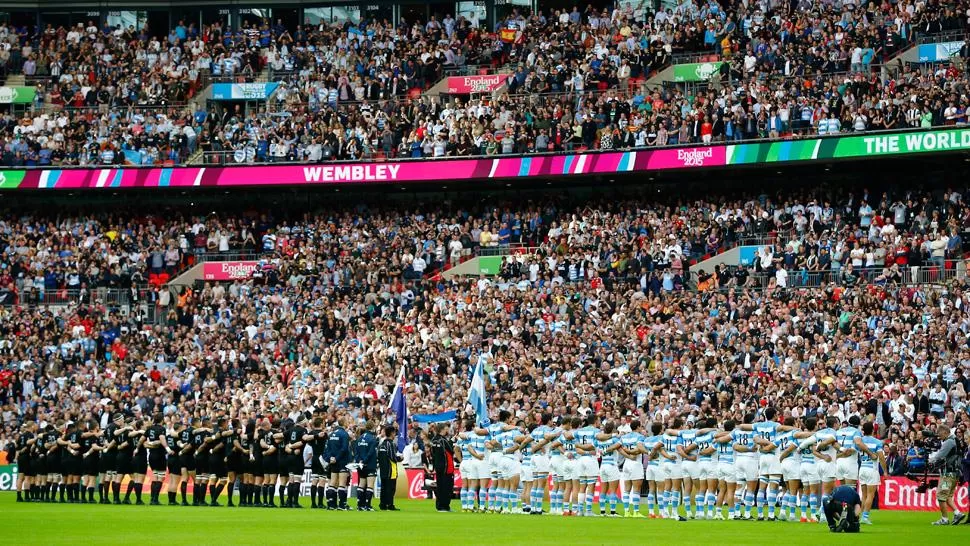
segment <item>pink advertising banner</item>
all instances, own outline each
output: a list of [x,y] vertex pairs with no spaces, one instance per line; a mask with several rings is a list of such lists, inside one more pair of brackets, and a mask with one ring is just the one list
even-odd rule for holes
[[205,262],[203,265],[203,281],[230,281],[247,279],[251,277],[253,272],[259,267],[259,263],[255,261],[230,261],[226,262]]
[[509,75],[494,74],[496,75],[451,76],[447,80],[447,93],[457,94],[487,93],[497,89],[507,82],[510,77]]
[[436,159],[358,163],[338,163],[290,165],[246,165],[217,167],[128,168],[44,169],[0,171],[3,178],[0,189],[80,189],[224,187],[254,186],[406,183],[466,180],[511,179],[529,177],[558,177],[714,167],[727,165],[727,146],[704,146],[618,152],[596,152],[468,159]]

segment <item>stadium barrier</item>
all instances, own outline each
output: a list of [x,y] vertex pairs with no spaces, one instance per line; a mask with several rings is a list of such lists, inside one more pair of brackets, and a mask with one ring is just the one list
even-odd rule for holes
[[222,167],[122,168],[12,169],[0,170],[0,190],[25,189],[95,189],[188,187],[310,186],[314,185],[437,182],[453,180],[513,179],[535,177],[562,177],[656,172],[718,167],[768,165],[801,162],[886,157],[934,152],[970,151],[970,127],[954,127],[949,129],[853,134],[811,138],[654,148],[620,151],[491,156],[475,158],[446,158],[347,163],[243,165]]

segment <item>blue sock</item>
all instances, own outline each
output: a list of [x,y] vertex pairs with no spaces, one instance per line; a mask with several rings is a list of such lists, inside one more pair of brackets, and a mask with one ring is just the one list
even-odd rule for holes
[[631,495],[630,491],[624,491],[622,495],[622,503],[625,512],[629,511],[630,507],[630,503]]
[[811,513],[815,516],[818,512],[819,503],[817,494],[809,494],[809,504],[811,509]]
[[699,513],[703,510],[705,499],[705,494],[702,492],[695,494],[694,499],[695,513]]
[[593,514],[593,494],[589,492],[586,496],[585,506],[585,510],[587,514]]
[[870,512],[866,511],[862,513],[862,518],[864,519],[868,519],[869,517],[869,513]]
[[461,508],[463,509],[467,509],[467,503],[468,491],[465,489],[461,489],[460,492],[460,498]]
[[[630,502],[633,513],[639,513],[640,509],[640,502],[641,500],[639,491],[630,493]],[[652,510],[653,503],[649,501],[649,495],[648,497],[648,501],[650,505],[650,509]]]
[[668,490],[662,492],[662,497],[660,502],[660,506],[662,510],[667,510],[671,503],[672,492]]
[[496,505],[496,501],[497,489],[495,486],[489,486],[488,491],[488,509],[494,509]]
[[679,491],[673,491],[672,494],[671,504],[672,508],[672,512],[675,516],[679,516],[679,509],[681,498],[682,493]]
[[764,490],[759,489],[757,496],[757,510],[759,517],[764,515],[764,510],[766,502],[766,494]]
[[716,508],[717,500],[717,494],[713,493],[709,491],[706,496],[706,503],[707,507],[712,512],[716,511],[717,507]]
[[744,494],[744,503],[745,513],[750,514],[751,508],[755,502],[755,495],[747,490]]
[[606,498],[607,495],[603,493],[600,493],[598,501],[600,513],[604,513],[607,499]]
[[488,493],[487,488],[483,487],[480,487],[478,495],[478,501],[479,509],[484,509],[487,507],[487,503]]
[[826,494],[822,494],[820,498],[818,512],[822,513],[821,507],[825,506],[825,505],[828,501],[830,499],[830,495]]
[[647,497],[647,501],[648,513],[653,516],[656,504],[656,492],[653,493],[648,493]]
[[774,517],[776,512],[777,492],[775,489],[769,489],[767,493],[768,511],[769,517]]

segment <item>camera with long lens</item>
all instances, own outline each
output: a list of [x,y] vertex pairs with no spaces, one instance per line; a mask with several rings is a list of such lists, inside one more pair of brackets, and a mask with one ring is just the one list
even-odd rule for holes
[[[943,466],[944,461],[939,461],[935,464],[930,461],[929,455],[939,450],[942,445],[942,439],[937,436],[933,431],[928,430],[924,430],[921,436],[914,442],[916,446],[924,452],[926,461],[922,476],[914,478],[920,483],[916,489],[918,493],[924,493],[933,487],[938,480],[938,475]],[[930,476],[931,472],[935,476]]]

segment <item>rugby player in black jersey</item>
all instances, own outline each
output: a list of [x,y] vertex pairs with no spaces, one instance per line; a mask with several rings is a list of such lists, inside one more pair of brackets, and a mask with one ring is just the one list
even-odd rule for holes
[[144,446],[148,449],[148,467],[147,471],[151,473],[150,498],[149,505],[160,506],[160,494],[164,478],[164,474],[167,468],[166,456],[173,452],[168,443],[168,439],[164,425],[164,415],[159,412],[153,416],[151,425],[145,432]]
[[146,431],[149,424],[147,420],[139,418],[134,426],[135,430],[130,431],[129,436],[133,443],[133,449],[131,455],[131,470],[132,478],[129,484],[126,494],[126,501],[133,490],[135,491],[137,505],[143,505],[144,503],[142,499],[143,485],[148,468],[148,456],[146,444]]
[[276,485],[279,472],[279,458],[277,444],[277,434],[273,429],[271,421],[267,418],[262,423],[262,430],[260,435],[258,449],[261,450],[263,481],[262,486],[264,502],[262,506],[275,508],[274,500]]
[[227,427],[226,417],[219,417],[208,439],[209,463],[209,485],[211,500],[210,506],[220,506],[218,499],[226,485],[228,473],[227,466],[227,444],[231,432]]
[[193,459],[193,463],[195,468],[194,475],[193,499],[192,506],[202,506],[206,505],[205,497],[208,484],[208,440],[210,429],[206,427],[207,423],[207,419],[203,418],[202,420],[195,420],[191,440]]
[[95,503],[94,496],[95,488],[100,470],[100,428],[96,420],[90,419],[84,423],[84,429],[81,433],[81,480],[80,499],[82,503]]
[[[243,476],[243,462],[242,455],[245,450],[241,444],[241,427],[238,419],[231,419],[230,424],[229,435],[226,439],[226,461],[228,474],[226,490],[227,494],[227,507],[234,507],[233,496],[235,483],[237,478]],[[240,505],[242,507],[244,500],[244,494],[241,488]]]
[[301,423],[305,421],[305,417],[301,414],[296,423],[292,425],[286,433],[284,452],[285,456],[285,463],[281,463],[281,475],[285,471],[288,475],[288,481],[286,491],[286,501],[284,506],[288,508],[303,508],[298,502],[304,467],[305,467],[303,453],[305,442],[306,429]]
[[173,506],[177,505],[177,491],[182,479],[182,468],[180,452],[181,451],[180,438],[180,432],[178,420],[174,415],[170,415],[168,419],[168,425],[166,429],[166,436],[168,445],[170,449],[167,454],[166,461],[166,465],[168,473],[168,482],[167,487],[168,505]]
[[36,499],[38,489],[34,483],[36,475],[31,454],[35,441],[36,422],[29,422],[23,425],[16,444],[15,460],[18,465],[17,502],[28,502]]
[[241,485],[239,506],[244,507],[252,506],[255,504],[254,497],[254,490],[256,486],[255,478],[255,460],[253,446],[253,436],[255,432],[255,423],[251,419],[246,421],[244,429],[240,433],[238,437],[240,466],[241,478]]
[[328,434],[324,427],[324,418],[318,415],[312,422],[312,428],[304,437],[309,444],[312,452],[311,459],[311,507],[323,509],[326,505],[324,499],[327,469],[323,458]]

